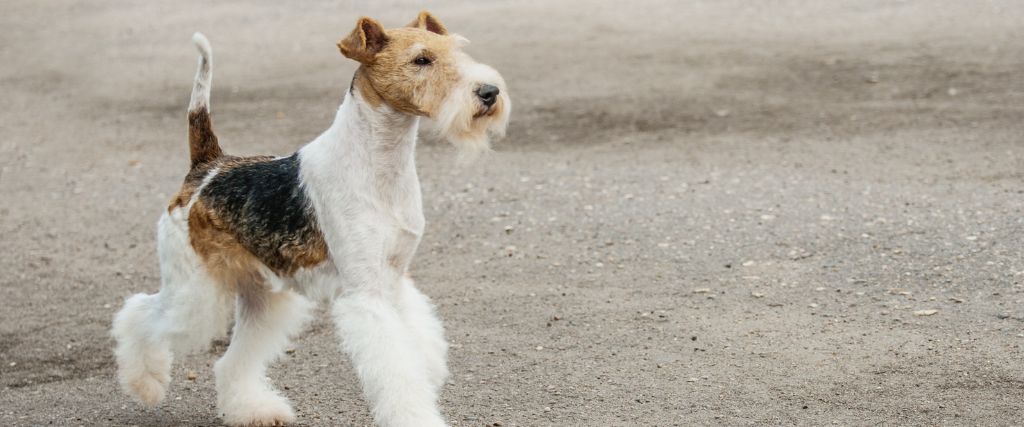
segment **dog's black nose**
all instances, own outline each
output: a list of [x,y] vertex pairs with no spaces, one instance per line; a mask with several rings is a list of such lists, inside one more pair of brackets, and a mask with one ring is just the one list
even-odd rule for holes
[[483,104],[488,107],[492,106],[496,101],[500,90],[496,87],[491,85],[483,84],[477,89],[476,93],[480,99]]

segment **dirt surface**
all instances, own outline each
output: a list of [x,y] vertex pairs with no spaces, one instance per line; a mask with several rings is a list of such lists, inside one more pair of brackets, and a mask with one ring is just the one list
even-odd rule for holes
[[[441,405],[452,425],[878,425],[1013,425],[1024,417],[1024,8],[1018,1],[873,1],[559,2],[537,1],[449,2],[429,6],[450,28],[474,40],[469,52],[500,70],[510,85],[515,108],[509,135],[486,160],[458,168],[450,146],[424,143],[418,153],[428,227],[412,273],[438,304],[452,342],[450,379]],[[203,30],[215,49],[214,116],[223,146],[236,154],[288,154],[326,128],[355,68],[333,46],[363,13],[394,27],[412,19],[424,2],[149,2],[5,0],[0,7],[0,201],[0,423],[7,425],[217,425],[211,365],[226,344],[218,341],[208,353],[178,358],[168,400],[156,410],[145,410],[117,390],[108,329],[125,296],[158,288],[153,225],[187,169],[185,113],[195,62],[190,33]],[[369,414],[329,322],[321,315],[270,374],[293,401],[303,425],[368,425]]]

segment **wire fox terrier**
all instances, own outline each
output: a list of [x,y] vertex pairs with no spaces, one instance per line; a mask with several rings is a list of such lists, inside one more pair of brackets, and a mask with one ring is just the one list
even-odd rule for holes
[[493,68],[476,62],[460,49],[469,41],[448,31],[436,18],[424,11],[408,27],[385,29],[375,20],[361,17],[353,31],[337,44],[343,55],[361,63],[331,127],[289,157],[235,157],[223,153],[212,130],[210,117],[211,51],[208,40],[198,33],[192,38],[201,54],[188,113],[191,169],[157,225],[161,288],[158,294],[130,296],[112,324],[119,379],[125,391],[146,405],[155,406],[166,396],[173,355],[205,348],[213,337],[225,333],[234,302],[234,324],[230,346],[214,366],[218,411],[227,425],[281,425],[296,420],[291,406],[265,379],[267,367],[308,320],[316,299],[330,300],[343,351],[350,357],[377,424],[387,426],[445,426],[437,396],[447,376],[447,343],[433,305],[406,275],[424,229],[421,190],[413,157],[420,116],[435,120],[439,132],[463,151],[478,152],[488,149],[490,136],[504,134],[511,107],[502,77]]

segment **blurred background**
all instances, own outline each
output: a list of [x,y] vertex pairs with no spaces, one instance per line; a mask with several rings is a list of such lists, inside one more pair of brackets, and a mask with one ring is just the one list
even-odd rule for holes
[[[452,375],[441,404],[452,425],[494,425],[921,424],[1004,425],[1018,423],[1024,403],[1024,3],[1012,1],[484,1],[129,2],[5,0],[0,6],[0,249],[0,422],[6,425],[217,425],[211,365],[227,343],[219,340],[209,352],[178,359],[168,400],[157,410],[144,410],[118,392],[108,331],[113,314],[130,293],[158,290],[154,224],[188,168],[185,115],[196,59],[190,34],[202,30],[213,42],[215,71],[212,108],[221,143],[230,154],[289,154],[328,127],[356,66],[334,47],[363,14],[390,27],[405,25],[423,8],[472,41],[469,53],[502,71],[515,105],[507,138],[495,144],[495,153],[469,166],[458,166],[451,146],[427,140],[418,152],[428,228],[411,273],[438,305],[450,338]],[[270,373],[296,406],[301,425],[370,425],[369,414],[328,320],[321,316]]]

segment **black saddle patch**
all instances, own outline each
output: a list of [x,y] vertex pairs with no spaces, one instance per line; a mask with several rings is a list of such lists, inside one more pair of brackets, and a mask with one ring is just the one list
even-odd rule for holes
[[321,261],[326,254],[326,246],[308,197],[302,187],[299,176],[300,164],[297,153],[289,157],[242,163],[219,171],[203,189],[199,197],[202,202],[220,218],[227,232],[234,236],[239,243],[275,272],[288,275],[301,267],[306,267]]

